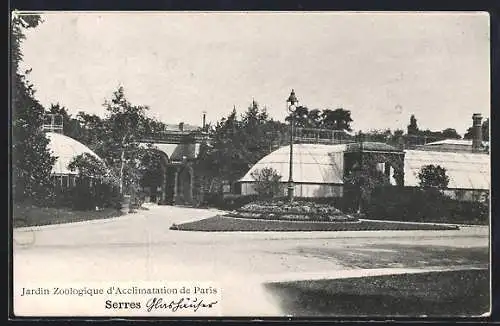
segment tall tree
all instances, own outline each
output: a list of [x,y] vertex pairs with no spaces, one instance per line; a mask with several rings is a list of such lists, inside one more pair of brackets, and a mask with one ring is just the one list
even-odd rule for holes
[[377,169],[377,160],[372,156],[368,155],[361,160],[353,164],[351,169],[346,170],[344,178],[344,184],[355,186],[358,191],[358,212],[363,212],[365,207],[370,201],[373,190],[378,186],[387,185],[388,181],[383,172],[382,172]]
[[121,85],[116,92],[115,91],[111,100],[104,103],[107,113],[106,125],[104,143],[106,158],[109,165],[115,168],[119,177],[119,188],[121,194],[132,191],[137,186],[141,176],[139,172],[139,168],[141,157],[144,152],[139,143],[144,137],[146,129],[145,124],[146,118],[145,113],[148,109],[147,107],[133,105],[126,99],[124,89]]
[[239,120],[235,109],[226,117],[217,122],[211,132],[211,147],[205,146],[199,157],[198,164],[203,173],[212,178],[219,178],[231,181],[235,181],[244,175],[248,170],[250,166],[269,153],[269,149],[274,141],[280,137],[281,132],[287,130],[287,125],[270,119],[265,109],[260,109],[257,102],[253,101],[251,105]]
[[294,126],[300,128],[308,128],[309,126],[308,121],[309,115],[309,111],[307,107],[303,106],[298,106],[294,112],[289,114],[285,120],[285,121],[290,122],[293,114],[294,124]]
[[364,139],[369,141],[376,142],[391,142],[393,139],[393,135],[390,129],[380,130],[374,129],[364,133],[363,132]]
[[351,131],[352,130],[350,126],[351,122],[353,121],[351,117],[351,112],[342,108],[339,108],[334,110],[327,109],[323,110],[322,115],[323,127],[328,129],[341,130]]
[[459,135],[455,129],[451,128],[445,128],[441,133],[443,138],[450,139],[460,139],[462,138],[461,135]]
[[243,167],[242,156],[242,147],[237,145],[242,142],[241,131],[241,123],[237,118],[237,112],[234,107],[229,115],[216,122],[213,129],[210,130],[212,140],[210,147],[205,146],[203,152],[201,150],[197,164],[204,175],[210,178],[220,177],[224,176],[230,180],[235,179]]
[[412,114],[410,118],[410,123],[407,127],[407,134],[410,135],[415,135],[418,133],[419,129],[418,130],[417,120],[413,114]]
[[11,23],[11,46],[10,53],[12,94],[11,92],[12,126],[12,178],[14,200],[19,201],[31,199],[38,203],[43,203],[50,194],[51,184],[50,179],[52,167],[55,162],[56,158],[52,156],[48,149],[49,141],[42,130],[44,111],[44,107],[34,98],[35,90],[32,84],[27,79],[30,70],[20,72],[20,64],[23,59],[21,48],[25,36],[24,31],[30,28],[35,28],[41,21],[41,17],[37,15],[24,15],[14,14]]
[[106,152],[105,144],[106,138],[109,133],[106,129],[107,128],[106,121],[100,117],[94,114],[88,114],[82,111],[79,111],[75,119],[78,123],[78,136],[74,138],[87,146],[94,151],[101,157],[105,157]]
[[309,111],[307,115],[307,127],[310,128],[320,128],[321,126],[321,110],[317,109],[309,110]]
[[243,117],[240,131],[242,135],[241,140],[238,146],[241,146],[241,154],[245,162],[249,162],[246,165],[255,163],[261,158],[267,154],[272,137],[270,133],[269,123],[271,122],[266,109],[261,109],[257,102],[253,101],[252,105],[247,110]]

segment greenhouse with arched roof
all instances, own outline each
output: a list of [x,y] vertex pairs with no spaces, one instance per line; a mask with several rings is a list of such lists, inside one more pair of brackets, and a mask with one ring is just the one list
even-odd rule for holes
[[[490,189],[490,156],[486,153],[437,151],[428,149],[410,150],[403,150],[384,143],[370,142],[359,142],[353,143],[328,145],[318,144],[295,144],[293,150],[293,170],[294,192],[296,197],[339,197],[343,196],[345,184],[345,177],[354,166],[370,157],[375,164],[377,170],[385,174],[387,182],[392,185],[401,185],[407,187],[419,187],[419,181],[418,174],[423,166],[433,164],[445,168],[449,181],[448,187],[444,192],[452,197],[462,200],[473,200]],[[283,183],[287,183],[289,174],[290,146],[283,146],[261,159],[239,180],[241,195],[251,195],[256,193],[255,186],[256,182],[252,175],[263,168],[271,168],[279,174]]]
[[[293,175],[295,186],[295,195],[301,197],[318,197],[341,196],[342,191],[344,164],[343,155],[347,146],[342,144],[334,145],[310,144],[298,144],[294,146]],[[266,156],[255,164],[239,181],[241,184],[241,194],[246,195],[255,193],[253,173],[263,168],[271,168],[277,171],[281,176],[283,182],[287,181],[289,176],[289,146],[284,146]]]
[[[329,145],[323,144],[295,144],[293,150],[293,168],[294,194],[299,197],[341,197],[343,193],[345,176],[352,170],[356,163],[363,159],[361,155],[365,155],[365,160],[369,157],[376,161],[376,168],[386,176],[388,182],[399,184],[398,175],[402,174],[402,158],[404,153],[398,149],[384,143],[372,142],[336,144]],[[256,163],[239,181],[242,195],[256,194],[254,174],[264,168],[273,168],[281,177],[282,182],[287,182],[289,177],[290,147],[284,146],[271,153]]]
[[67,188],[76,185],[76,178],[79,173],[78,170],[71,171],[68,166],[74,158],[82,154],[88,154],[94,157],[99,161],[104,162],[96,153],[83,144],[72,138],[57,132],[46,132],[46,136],[49,140],[48,148],[52,156],[56,157],[56,160],[52,168],[52,177],[56,180],[58,185],[63,188]]

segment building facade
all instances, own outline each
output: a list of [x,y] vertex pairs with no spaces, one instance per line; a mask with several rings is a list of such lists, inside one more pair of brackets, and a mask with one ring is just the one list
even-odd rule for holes
[[151,202],[168,205],[196,205],[201,202],[202,191],[200,189],[199,180],[195,172],[194,164],[200,152],[201,146],[209,140],[207,134],[202,128],[194,127],[187,129],[182,123],[175,129],[168,129],[153,139],[144,139],[141,143],[142,147],[151,151],[158,153],[157,157],[160,161],[161,169],[161,177],[151,180],[142,183],[142,190],[144,194],[146,202]]

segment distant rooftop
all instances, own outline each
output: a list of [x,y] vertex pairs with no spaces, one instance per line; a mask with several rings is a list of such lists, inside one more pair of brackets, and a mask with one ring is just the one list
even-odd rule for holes
[[[438,141],[437,141],[425,144],[428,145],[439,145],[444,144],[457,145],[472,146],[472,139],[446,139]],[[490,143],[487,141],[483,141],[483,145],[486,145]]]
[[375,151],[396,152],[402,152],[401,150],[388,144],[380,142],[354,142],[356,143],[351,143],[347,144],[347,151]]
[[[418,149],[427,150],[431,149],[440,150],[456,150],[463,151],[463,150],[467,151],[472,150],[473,143],[472,140],[456,139],[446,139],[432,142],[422,145],[415,147]],[[489,141],[482,141],[482,151],[488,152],[489,147]]]
[[[166,124],[165,131],[181,131],[181,124]],[[182,125],[182,130],[186,132],[193,131],[197,130],[201,128],[200,126],[185,124]]]

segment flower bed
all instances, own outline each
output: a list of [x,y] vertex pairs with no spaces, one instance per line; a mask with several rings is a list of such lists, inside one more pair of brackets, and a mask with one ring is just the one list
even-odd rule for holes
[[291,203],[283,200],[277,200],[275,201],[259,201],[247,204],[240,208],[229,213],[228,216],[239,218],[249,218],[271,220],[311,221],[345,222],[356,221],[355,217],[345,214],[335,207],[325,204],[321,204],[303,200],[295,201]]
[[355,222],[359,220],[349,215],[328,215],[320,216],[322,215],[290,214],[285,214],[263,213],[258,213],[240,212],[234,211],[224,215],[225,216],[236,218],[256,219],[267,220],[275,220],[298,221],[325,222]]
[[343,213],[338,209],[332,206],[326,204],[322,204],[306,201],[295,201],[291,203],[283,200],[279,200],[277,201],[259,201],[247,204],[236,211],[243,212],[268,213],[278,213],[305,214],[328,215],[342,215]]

